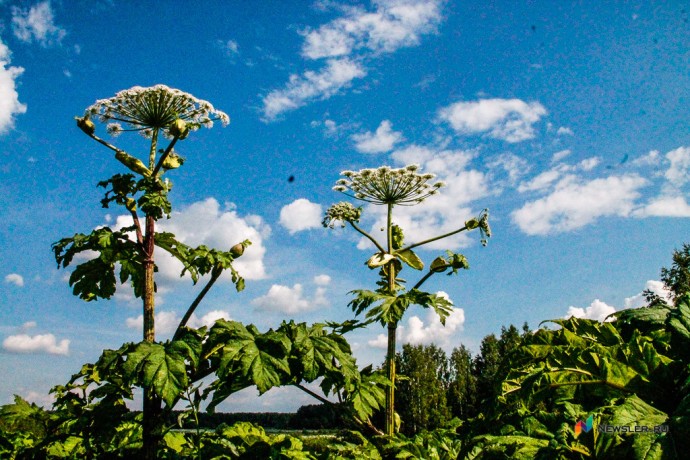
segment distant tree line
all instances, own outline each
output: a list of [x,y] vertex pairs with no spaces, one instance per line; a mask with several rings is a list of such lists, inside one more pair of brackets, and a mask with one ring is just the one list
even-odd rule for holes
[[454,348],[449,357],[444,350],[435,345],[403,345],[401,352],[397,353],[396,362],[398,371],[403,377],[398,384],[396,407],[401,420],[400,431],[407,435],[413,435],[422,431],[444,426],[447,422],[456,417],[463,420],[477,416],[482,410],[482,404],[498,394],[501,379],[498,373],[501,361],[519,345],[522,335],[530,331],[526,322],[522,328],[522,333],[513,325],[502,327],[500,335],[490,334],[484,337],[481,343],[479,353],[474,357],[465,345]]
[[[265,428],[280,430],[298,430],[337,429],[346,427],[346,423],[341,417],[342,412],[337,405],[314,404],[301,406],[296,413],[282,413],[272,412],[250,413],[200,412],[198,415],[200,428],[209,429],[214,429],[223,424],[231,425],[238,422],[247,422],[259,425]],[[183,411],[173,411],[170,422],[174,423]],[[183,428],[193,428],[194,424],[191,420],[187,420]]]

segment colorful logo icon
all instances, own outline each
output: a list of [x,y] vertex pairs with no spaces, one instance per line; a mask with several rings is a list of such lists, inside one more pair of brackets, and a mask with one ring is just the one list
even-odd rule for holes
[[588,433],[592,428],[593,426],[593,417],[594,416],[590,415],[585,422],[584,422],[580,420],[576,423],[574,428],[574,432],[576,439],[580,434],[582,432]]

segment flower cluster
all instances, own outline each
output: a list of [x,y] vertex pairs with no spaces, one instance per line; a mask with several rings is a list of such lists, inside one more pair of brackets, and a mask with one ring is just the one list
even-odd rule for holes
[[346,177],[337,181],[333,190],[341,192],[357,199],[375,204],[408,205],[414,205],[420,203],[428,197],[437,193],[439,188],[446,185],[442,182],[437,182],[431,185],[427,182],[436,177],[430,173],[422,174],[418,173],[419,165],[412,164],[403,168],[395,169],[385,166],[374,169],[363,169],[357,172],[351,171],[344,171],[340,174]]
[[109,134],[116,135],[124,131],[121,122],[129,127],[128,131],[139,131],[149,137],[154,130],[161,129],[166,136],[171,136],[170,130],[180,128],[175,124],[176,120],[182,120],[190,130],[197,130],[200,126],[211,127],[214,120],[220,120],[225,126],[230,122],[227,114],[214,108],[210,102],[198,99],[190,94],[162,85],[147,88],[136,86],[127,90],[120,91],[112,98],[99,100],[85,110],[85,119],[92,117],[98,118],[102,123],[109,123],[107,129]]
[[487,246],[488,240],[491,236],[491,231],[488,220],[489,216],[488,208],[483,210],[479,217],[479,227],[481,238],[480,242],[483,246]]
[[345,202],[341,202],[331,206],[327,211],[322,223],[324,227],[334,228],[335,222],[341,221],[342,228],[344,226],[344,222],[358,222],[361,216],[362,211],[362,207],[355,208],[351,203]]

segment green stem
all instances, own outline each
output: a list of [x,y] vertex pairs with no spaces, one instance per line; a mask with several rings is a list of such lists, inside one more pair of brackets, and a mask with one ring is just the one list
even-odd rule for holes
[[91,134],[87,133],[87,135],[96,141],[110,149],[116,152],[122,152],[127,153],[104,140],[92,133]]
[[173,337],[173,341],[174,340],[178,339],[183,327],[185,326],[200,303],[216,281],[222,273],[222,268],[218,266],[215,266],[212,271],[210,280],[204,287],[194,300],[190,306],[182,319],[179,324]]
[[149,156],[149,170],[153,170],[156,164],[157,141],[158,137],[159,130],[157,127],[152,134],[151,146]]
[[159,159],[158,162],[153,170],[152,175],[152,177],[156,177],[157,174],[161,168],[163,164],[163,163],[170,153],[178,139],[178,138],[179,137],[175,136],[170,143]]
[[[396,373],[395,366],[396,336],[397,322],[389,322],[387,325],[388,332],[386,361],[387,375],[390,382],[390,386],[386,388],[385,434],[389,436],[393,436],[395,431],[395,411],[394,407],[395,397],[395,381]],[[392,214],[393,204],[389,203],[387,206],[387,245],[389,254],[393,254],[392,225]],[[393,295],[395,291],[395,269],[393,263],[389,263],[387,276],[388,288],[389,294]]]
[[416,283],[412,289],[418,289],[428,278],[432,276],[435,272],[430,270],[427,274],[426,274]]
[[367,238],[378,248],[381,253],[385,252],[384,248],[370,235],[359,227],[353,222],[349,221],[350,224],[354,229]]
[[431,270],[426,274],[416,283],[412,289],[417,289],[429,278],[434,274],[437,273],[441,273],[447,268],[453,266],[450,264],[446,264],[438,267],[439,268],[443,268],[443,270],[435,271],[437,270]]
[[468,229],[465,225],[464,227],[454,231],[438,236],[416,243],[407,246],[403,248],[398,250],[398,252],[402,252],[413,248],[419,246],[435,241],[448,237],[461,232]]

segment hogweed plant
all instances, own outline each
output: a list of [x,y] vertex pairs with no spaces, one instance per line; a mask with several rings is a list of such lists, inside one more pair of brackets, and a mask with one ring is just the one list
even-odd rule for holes
[[[59,267],[68,267],[76,255],[85,251],[95,251],[98,257],[78,265],[69,278],[74,294],[87,301],[110,298],[116,291],[116,272],[121,283],[130,282],[136,298],[143,298],[143,338],[142,353],[154,353],[155,333],[155,270],[154,248],[157,246],[181,261],[195,284],[201,275],[211,274],[207,284],[188,309],[175,335],[178,337],[197,306],[224,270],[230,270],[238,291],[243,288],[243,280],[232,266],[232,262],[243,253],[250,241],[243,241],[228,251],[211,250],[203,246],[192,248],[175,239],[172,233],[156,233],[156,222],[164,216],[170,217],[171,205],[168,196],[172,184],[164,174],[183,165],[184,159],[173,150],[177,143],[201,127],[211,127],[216,120],[228,125],[229,117],[208,102],[196,98],[190,94],[162,85],[151,87],[135,87],[119,92],[112,98],[100,100],[86,109],[84,116],[76,118],[77,125],[85,134],[114,153],[114,158],[130,170],[99,183],[106,191],[101,203],[105,209],[114,204],[124,208],[132,218],[132,225],[119,229],[104,227],[92,231],[89,235],[77,234],[54,243],[53,249]],[[161,395],[144,385],[143,434],[145,457],[154,458],[160,433],[156,433],[158,415],[161,409]],[[124,132],[138,132],[150,141],[142,160],[98,136],[94,120],[107,125],[106,131],[112,138]],[[134,241],[127,235],[134,232]]]
[[491,235],[488,219],[488,210],[484,210],[478,217],[469,220],[459,229],[416,243],[405,245],[403,229],[394,223],[393,212],[395,206],[413,206],[438,193],[445,184],[441,182],[431,183],[435,176],[429,173],[420,173],[418,164],[396,169],[384,166],[374,169],[363,169],[359,171],[342,171],[344,178],[337,181],[334,190],[361,201],[375,205],[386,206],[387,214],[385,231],[386,242],[380,242],[358,225],[362,212],[362,207],[356,207],[347,201],[332,205],[326,212],[322,225],[332,228],[338,223],[344,226],[348,224],[373,244],[377,250],[365,264],[371,269],[378,269],[380,277],[376,291],[358,290],[350,292],[356,296],[349,304],[357,316],[365,311],[366,323],[378,322],[387,327],[386,375],[390,383],[386,390],[385,415],[385,434],[392,437],[396,430],[395,397],[396,372],[395,367],[396,331],[399,322],[408,308],[415,304],[427,308],[433,308],[438,315],[442,324],[453,310],[453,304],[447,298],[419,290],[432,275],[450,270],[449,275],[457,274],[459,269],[469,269],[469,264],[464,255],[449,251],[433,260],[425,274],[407,291],[404,280],[398,277],[404,265],[419,271],[424,270],[424,263],[412,249],[466,231],[477,229],[481,232],[481,241],[484,246]]

